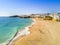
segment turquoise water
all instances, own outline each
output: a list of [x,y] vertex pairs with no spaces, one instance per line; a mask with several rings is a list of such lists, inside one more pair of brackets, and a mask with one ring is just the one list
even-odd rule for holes
[[5,43],[3,42],[9,41],[9,39],[13,38],[13,37],[17,31],[17,30],[21,30],[22,29],[26,26],[31,24],[32,22],[32,20],[28,18],[15,18],[11,17],[13,18],[7,17],[0,17],[0,43]]

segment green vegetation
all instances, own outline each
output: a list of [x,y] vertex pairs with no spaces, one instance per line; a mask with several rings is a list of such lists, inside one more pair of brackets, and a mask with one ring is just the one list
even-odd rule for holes
[[45,15],[44,20],[52,20],[54,18],[50,16],[46,16]]

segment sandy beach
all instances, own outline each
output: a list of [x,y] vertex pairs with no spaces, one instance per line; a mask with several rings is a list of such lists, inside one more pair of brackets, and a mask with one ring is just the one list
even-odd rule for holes
[[33,26],[29,28],[30,34],[29,35],[25,35],[21,37],[19,37],[10,44],[13,45],[60,45],[60,22],[57,22],[45,20],[38,18],[32,18],[35,20],[35,24],[31,25]]

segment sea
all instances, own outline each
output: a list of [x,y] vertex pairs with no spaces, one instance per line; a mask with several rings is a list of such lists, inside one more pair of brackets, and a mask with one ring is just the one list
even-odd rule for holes
[[29,18],[24,18],[12,17],[0,17],[0,45],[2,45],[7,42],[8,42],[13,38],[17,31],[19,31],[23,29],[27,26],[31,24],[33,21]]

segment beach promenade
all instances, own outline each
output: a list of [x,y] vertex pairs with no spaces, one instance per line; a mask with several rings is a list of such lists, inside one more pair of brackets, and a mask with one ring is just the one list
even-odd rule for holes
[[33,26],[29,28],[30,34],[19,38],[13,41],[11,45],[60,45],[60,22],[57,22],[45,20],[38,18],[32,18],[35,20],[35,24],[33,25],[31,25]]

